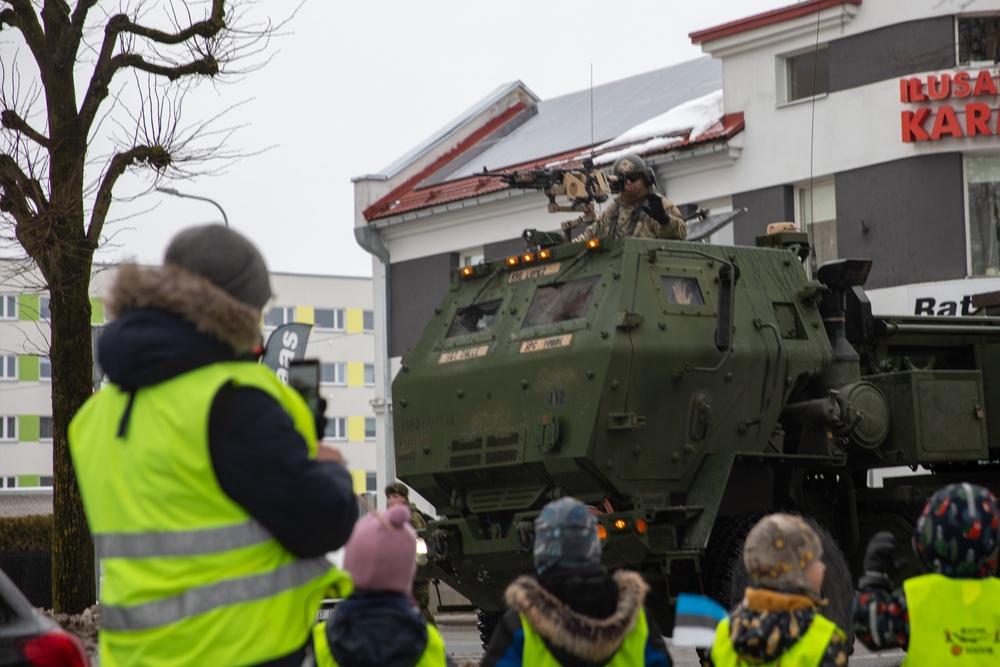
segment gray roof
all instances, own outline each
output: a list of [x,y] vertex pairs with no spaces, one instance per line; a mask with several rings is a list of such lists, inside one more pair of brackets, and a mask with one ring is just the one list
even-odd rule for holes
[[53,489],[27,489],[5,490],[0,493],[0,517],[15,517],[53,513]]
[[[705,56],[700,58],[659,69],[562,96],[540,101],[527,119],[515,129],[497,140],[486,150],[461,164],[453,164],[450,173],[438,173],[430,180],[438,182],[471,175],[482,171],[483,167],[495,170],[601,143],[609,140],[640,124],[688,101],[699,98],[722,88],[721,61]],[[477,106],[481,109],[495,94]]]

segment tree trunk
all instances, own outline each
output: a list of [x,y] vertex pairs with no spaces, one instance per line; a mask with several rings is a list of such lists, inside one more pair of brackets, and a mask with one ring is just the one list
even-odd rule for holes
[[79,408],[93,394],[93,358],[91,338],[91,306],[89,298],[90,270],[93,253],[76,245],[74,255],[80,255],[67,262],[65,255],[53,272],[42,269],[49,282],[51,317],[51,348],[53,420],[53,466],[55,482],[53,548],[53,605],[56,612],[76,615],[97,602],[94,546],[88,527],[68,446],[68,424]]

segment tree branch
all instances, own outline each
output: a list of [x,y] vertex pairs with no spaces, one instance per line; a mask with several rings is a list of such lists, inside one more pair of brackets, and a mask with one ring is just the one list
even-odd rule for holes
[[31,208],[28,203],[29,198],[35,201],[36,206],[45,203],[44,197],[39,201],[41,195],[39,183],[25,175],[16,162],[10,155],[0,154],[0,211],[10,213],[18,224],[22,224],[32,216]]
[[72,16],[72,25],[78,30],[82,32],[89,10],[96,5],[98,0],[80,0]]
[[35,130],[12,109],[5,109],[0,112],[0,125],[14,131],[22,133],[47,150],[50,146],[49,138]]
[[134,164],[146,163],[155,170],[160,171],[167,168],[171,161],[171,156],[163,147],[152,145],[139,145],[121,153],[116,153],[112,158],[105,173],[97,192],[94,208],[92,212],[90,225],[87,231],[87,237],[93,248],[98,248],[104,223],[113,199],[112,192],[116,182],[126,169]]
[[11,7],[0,12],[0,26],[8,25],[20,31],[39,66],[45,62],[46,49],[45,36],[30,0],[5,0]]
[[147,62],[141,55],[124,53],[116,56],[111,60],[109,71],[112,76],[118,70],[130,67],[153,74],[165,76],[172,81],[187,75],[200,75],[213,76],[218,74],[219,67],[214,57],[210,55],[183,65],[173,66],[165,66]]
[[134,67],[154,74],[167,76],[172,80],[187,74],[205,74],[212,76],[218,73],[218,64],[211,55],[188,64],[171,67],[150,63],[137,54],[124,53],[114,56],[114,50],[122,33],[132,34],[163,45],[177,45],[195,37],[210,39],[225,29],[225,0],[212,0],[212,10],[209,19],[196,22],[185,28],[173,33],[153,29],[135,24],[126,14],[117,14],[108,20],[102,45],[86,95],[80,109],[80,117],[83,127],[89,127],[102,101],[107,97],[110,84],[115,73],[126,67]]

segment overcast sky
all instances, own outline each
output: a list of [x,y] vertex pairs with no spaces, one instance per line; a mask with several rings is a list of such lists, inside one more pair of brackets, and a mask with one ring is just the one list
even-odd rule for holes
[[[271,146],[266,152],[242,159],[222,174],[167,184],[181,192],[211,198],[224,208],[231,226],[260,244],[272,271],[334,275],[371,276],[371,258],[353,239],[353,177],[379,172],[502,84],[518,80],[543,99],[598,85],[701,56],[700,47],[692,45],[688,33],[793,4],[795,0],[632,0],[625,2],[510,0],[373,0],[345,3],[326,0],[308,0],[286,26],[287,35],[272,42],[273,58],[265,68],[230,86],[203,86],[187,98],[183,120],[189,123],[223,105],[247,100],[226,121],[242,126],[229,143],[249,153]],[[111,217],[134,213],[110,226],[115,245],[98,254],[98,261],[159,262],[168,239],[185,225],[222,220],[213,204],[153,192],[133,204],[114,207]],[[267,2],[264,6],[285,8],[291,2]]]

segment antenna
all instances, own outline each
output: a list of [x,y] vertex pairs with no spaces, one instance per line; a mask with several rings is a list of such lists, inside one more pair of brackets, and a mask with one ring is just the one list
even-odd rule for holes
[[813,93],[810,107],[811,111],[810,134],[809,195],[809,222],[806,227],[807,236],[810,246],[810,263],[811,273],[814,278],[817,270],[817,253],[814,238],[813,227],[815,223],[814,161],[815,125],[815,116],[817,89],[818,57],[820,30],[820,22],[822,10],[822,5],[817,10],[815,41],[813,57]]
[[591,61],[590,66],[590,104],[591,126],[591,140],[590,144],[591,148],[591,157],[594,156],[594,97],[593,72],[593,64]]

